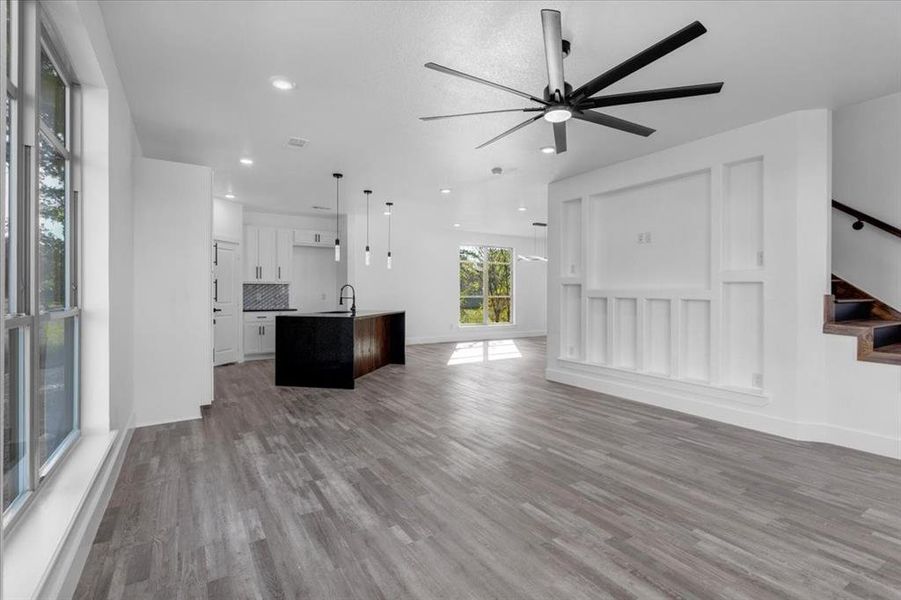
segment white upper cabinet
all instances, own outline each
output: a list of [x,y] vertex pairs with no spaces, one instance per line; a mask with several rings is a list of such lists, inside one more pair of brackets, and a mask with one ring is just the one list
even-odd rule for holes
[[245,281],[252,282],[290,282],[292,270],[292,261],[294,238],[294,230],[254,226],[245,226]]
[[334,245],[335,231],[313,230],[303,230],[299,229],[294,231],[294,244],[302,246],[316,246],[329,247]]
[[244,259],[245,271],[245,281],[258,281],[261,279],[260,270],[259,244],[260,238],[260,230],[258,227],[248,226],[245,229]]
[[290,282],[292,277],[293,257],[294,234],[293,230],[279,229],[276,234],[276,261],[275,280],[282,282]]
[[261,227],[259,236],[260,242],[260,248],[259,259],[262,277],[263,281],[276,281],[277,255],[277,236],[275,228]]

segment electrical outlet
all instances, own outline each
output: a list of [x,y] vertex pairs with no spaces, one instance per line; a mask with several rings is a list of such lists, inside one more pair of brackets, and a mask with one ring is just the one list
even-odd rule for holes
[[572,264],[570,266],[570,274],[575,274],[576,271],[575,266],[576,265]]
[[757,252],[757,265],[762,267],[764,264],[764,253],[762,250]]
[[644,244],[644,233],[638,233],[637,238],[637,243],[640,244]]
[[764,388],[763,387],[763,375],[760,373],[753,373],[751,377],[752,383],[752,387],[760,389]]
[[645,241],[646,244],[650,244],[652,240],[650,231],[644,233],[644,237]]
[[327,296],[326,293],[322,293],[321,296],[321,300],[326,300]]

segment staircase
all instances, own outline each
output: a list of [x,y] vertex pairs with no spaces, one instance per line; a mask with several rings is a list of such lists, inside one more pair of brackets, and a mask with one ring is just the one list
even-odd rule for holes
[[857,360],[890,364],[901,365],[901,313],[838,277],[832,276],[832,294],[825,296],[824,309],[824,333],[852,336],[857,337]]

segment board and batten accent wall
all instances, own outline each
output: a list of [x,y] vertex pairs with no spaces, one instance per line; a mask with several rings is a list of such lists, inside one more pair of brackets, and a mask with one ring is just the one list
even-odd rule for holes
[[[831,400],[825,385],[827,370],[844,368],[842,356],[827,350],[821,329],[823,295],[829,292],[830,112],[823,109],[793,113],[552,183],[549,187],[548,342],[547,375],[549,379],[797,439],[828,441],[890,455],[901,453],[898,411],[887,403],[851,435],[841,422],[829,422]],[[892,383],[876,392],[891,396]],[[879,423],[893,418],[891,432]]]

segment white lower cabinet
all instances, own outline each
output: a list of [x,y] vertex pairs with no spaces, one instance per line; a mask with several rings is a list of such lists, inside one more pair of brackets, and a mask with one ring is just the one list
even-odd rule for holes
[[275,335],[276,329],[275,318],[278,312],[245,312],[244,317],[244,356],[249,357],[256,355],[268,355],[275,353]]
[[248,355],[261,354],[261,333],[262,325],[255,323],[244,323],[244,354]]

